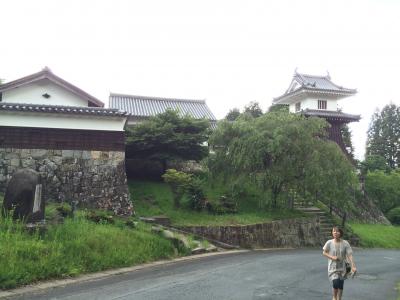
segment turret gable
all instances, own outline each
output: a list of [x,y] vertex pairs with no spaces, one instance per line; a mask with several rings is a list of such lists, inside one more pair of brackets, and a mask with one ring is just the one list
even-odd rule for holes
[[310,97],[318,97],[319,94],[323,97],[328,97],[338,99],[344,98],[353,95],[357,93],[356,89],[345,88],[336,84],[332,82],[329,73],[325,76],[312,75],[306,74],[302,74],[295,71],[291,82],[288,89],[286,90],[284,94],[278,97],[274,98],[273,103],[276,104],[290,104],[304,99]]

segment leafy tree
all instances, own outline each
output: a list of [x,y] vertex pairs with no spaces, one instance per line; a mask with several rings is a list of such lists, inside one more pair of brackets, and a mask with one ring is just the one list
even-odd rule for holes
[[359,183],[353,166],[337,144],[331,141],[330,141],[317,145],[319,158],[318,159],[319,171],[316,175],[319,179],[315,178],[312,186],[315,190],[315,196],[330,208],[331,213],[334,207],[336,212],[342,217],[342,221],[343,227],[347,216],[347,212],[351,212],[356,210],[354,201],[355,201],[354,193]]
[[167,161],[172,159],[185,160],[200,160],[208,155],[208,148],[205,144],[210,134],[209,125],[209,121],[204,119],[199,120],[188,116],[180,117],[177,111],[171,110],[167,110],[166,112],[150,118],[150,119],[127,130],[126,147],[126,154],[127,158],[140,158],[160,161],[163,165],[165,171]]
[[400,205],[400,171],[396,170],[388,174],[382,171],[369,172],[365,179],[365,188],[368,195],[377,205],[381,209],[383,213],[386,213],[392,209]]
[[364,176],[366,173],[371,172],[379,170],[387,172],[391,172],[384,157],[377,155],[369,155],[367,156],[366,156],[365,160],[361,162],[361,167],[360,165],[361,172]]
[[210,139],[210,145],[214,147],[215,154],[209,158],[209,169],[213,175],[222,175],[232,183],[250,180],[258,185],[262,191],[269,192],[270,196],[266,203],[273,208],[279,207],[278,200],[284,198],[288,207],[293,205],[288,194],[299,194],[305,197],[323,193],[325,188],[336,196],[345,196],[342,201],[348,201],[348,192],[355,179],[350,163],[344,156],[336,144],[324,140],[327,123],[321,118],[305,118],[300,115],[281,113],[268,113],[261,117],[248,119],[239,118],[236,123],[222,122]]
[[250,114],[253,118],[257,118],[263,115],[262,109],[260,107],[258,102],[253,101],[246,105],[244,109],[244,114]]
[[234,108],[232,109],[231,109],[225,117],[226,120],[231,121],[235,121],[241,114],[239,110],[240,109]]
[[381,111],[377,110],[374,114],[372,118],[368,132],[366,155],[378,155],[384,157],[388,166],[392,169],[399,167],[400,157],[400,108],[393,104],[388,104]]

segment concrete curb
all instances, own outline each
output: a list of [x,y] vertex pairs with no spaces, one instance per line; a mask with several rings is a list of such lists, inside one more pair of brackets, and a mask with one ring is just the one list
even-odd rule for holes
[[143,264],[135,266],[109,270],[96,273],[86,274],[78,276],[73,278],[52,280],[42,282],[10,290],[0,290],[0,299],[6,299],[12,297],[21,296],[29,293],[33,293],[44,290],[53,288],[66,286],[72,284],[93,281],[102,279],[109,276],[117,275],[135,271],[156,266],[172,264],[177,262],[194,260],[206,257],[230,254],[243,253],[251,251],[252,250],[228,250],[230,251],[217,252],[188,256],[178,258],[170,260],[163,260],[150,263]]

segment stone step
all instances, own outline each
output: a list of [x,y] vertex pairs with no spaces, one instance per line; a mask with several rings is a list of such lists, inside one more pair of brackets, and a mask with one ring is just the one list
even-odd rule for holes
[[319,225],[320,229],[332,230],[333,225],[321,225],[320,223],[320,227]]
[[298,208],[297,210],[304,212],[315,212],[317,213],[319,212],[326,213],[322,211],[323,210],[312,208]]
[[321,216],[325,215],[325,213],[321,211],[317,212],[319,211],[301,211],[304,213],[308,215],[316,215]]
[[321,220],[320,218],[319,222],[320,224],[327,225],[331,225],[334,223],[332,221],[326,220]]

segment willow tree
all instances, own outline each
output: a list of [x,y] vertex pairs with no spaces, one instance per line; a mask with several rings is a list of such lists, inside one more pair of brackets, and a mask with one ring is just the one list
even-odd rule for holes
[[[290,192],[307,197],[319,193],[330,184],[329,189],[347,190],[353,179],[351,165],[341,153],[339,148],[325,139],[327,122],[319,118],[305,118],[299,115],[277,112],[270,112],[258,118],[240,118],[235,122],[222,122],[209,140],[215,154],[209,160],[209,168],[212,174],[219,175],[221,174],[231,182],[235,180],[240,182],[251,180],[263,191],[270,195],[266,203],[273,208],[277,207],[279,197],[285,195],[286,206],[292,206],[292,202],[287,199]],[[333,159],[341,161],[335,165],[326,163]],[[326,176],[343,177],[332,180]],[[346,166],[343,170],[339,170],[337,166]],[[343,176],[343,172],[349,172],[348,176]]]

